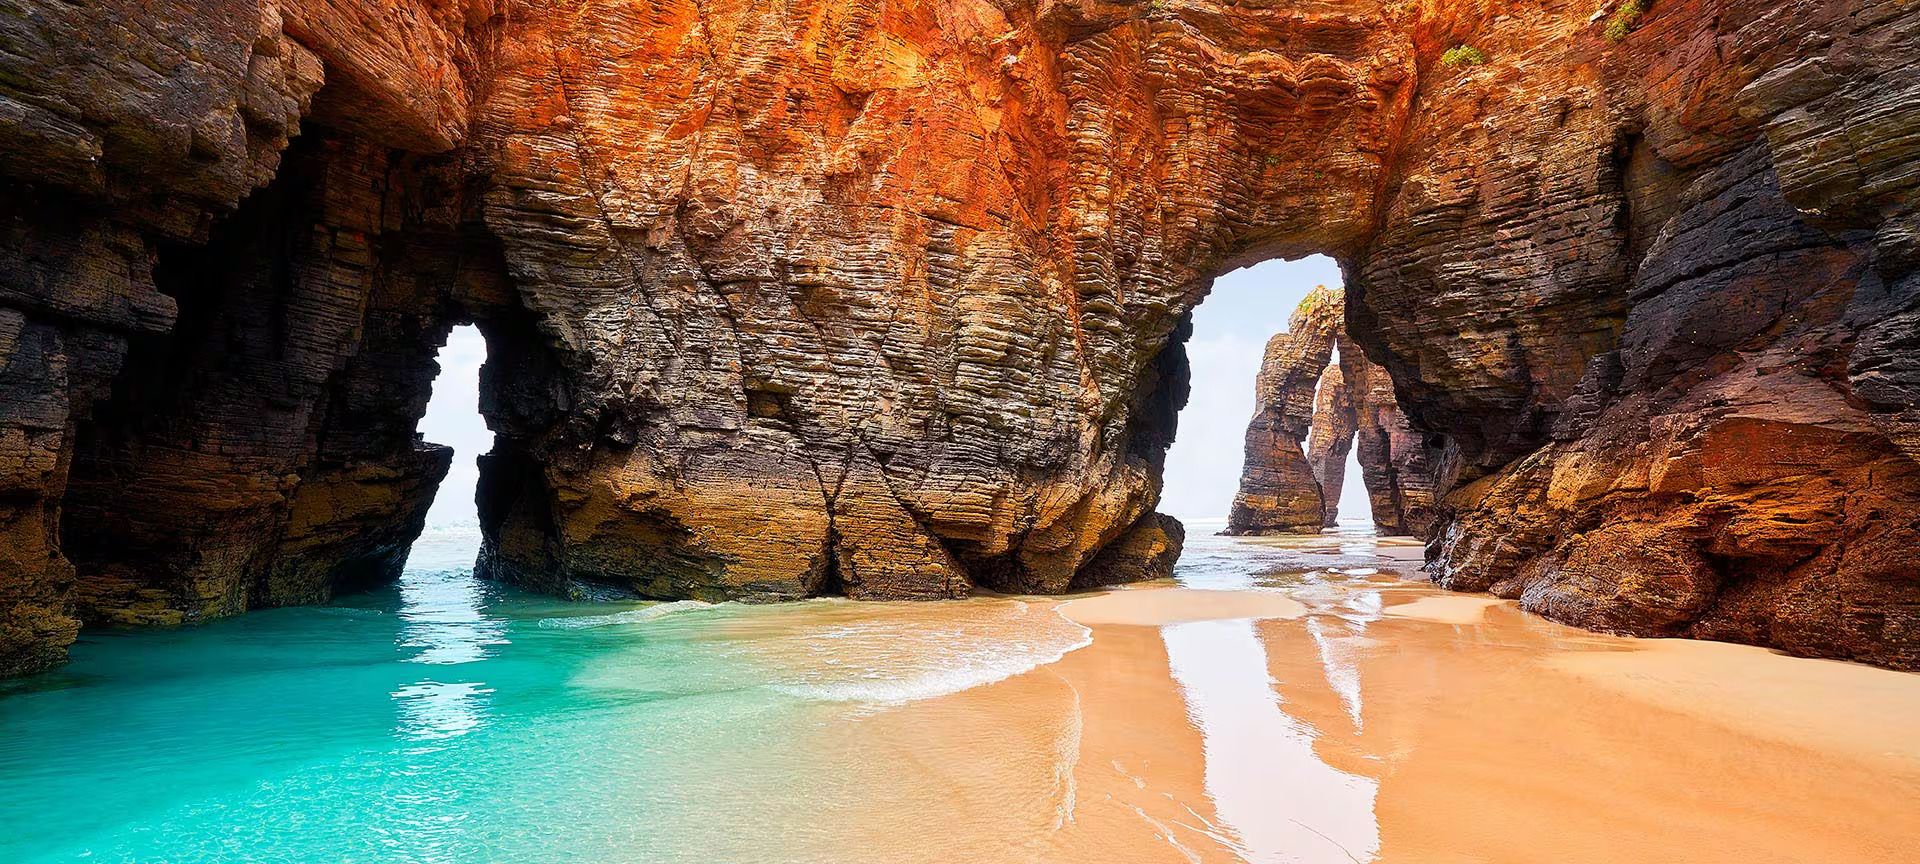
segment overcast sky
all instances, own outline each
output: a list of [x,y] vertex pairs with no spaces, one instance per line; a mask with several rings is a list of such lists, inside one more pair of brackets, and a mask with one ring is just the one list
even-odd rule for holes
[[479,367],[485,359],[485,346],[478,329],[470,325],[455,328],[437,358],[442,369],[434,382],[428,409],[418,428],[425,440],[453,447],[455,451],[450,470],[429,512],[428,524],[438,526],[464,524],[476,519],[474,493],[477,482],[476,456],[491,450],[493,435],[485,426],[478,410]]
[[[1290,312],[1316,284],[1339,285],[1340,275],[1333,259],[1316,256],[1293,262],[1271,261],[1219,277],[1209,298],[1196,310],[1194,334],[1187,347],[1192,367],[1192,395],[1180,417],[1177,437],[1168,457],[1165,489],[1160,510],[1187,521],[1224,518],[1238,484],[1245,428],[1252,414],[1254,381],[1267,337],[1284,329]],[[478,477],[474,457],[491,449],[492,437],[478,415],[478,369],[486,354],[484,345],[475,327],[457,327],[438,357],[442,370],[435,382],[431,402],[419,429],[427,440],[451,446],[456,450],[451,471],[429,515],[429,525],[452,525],[474,520],[473,490]],[[1366,514],[1365,495],[1350,457],[1349,472],[1340,507],[1343,517]]]

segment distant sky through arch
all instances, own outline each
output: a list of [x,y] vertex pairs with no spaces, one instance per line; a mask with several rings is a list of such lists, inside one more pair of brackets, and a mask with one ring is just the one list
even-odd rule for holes
[[[1216,280],[1211,294],[1194,312],[1193,335],[1186,347],[1192,367],[1192,390],[1187,407],[1181,412],[1175,441],[1168,456],[1161,510],[1187,522],[1224,519],[1237,489],[1242,462],[1245,430],[1254,410],[1254,384],[1268,337],[1286,329],[1288,316],[1315,285],[1341,286],[1341,275],[1334,259],[1317,255],[1294,261],[1270,261],[1226,273]],[[1369,508],[1355,460],[1351,455],[1340,507],[1342,518],[1366,517]]]

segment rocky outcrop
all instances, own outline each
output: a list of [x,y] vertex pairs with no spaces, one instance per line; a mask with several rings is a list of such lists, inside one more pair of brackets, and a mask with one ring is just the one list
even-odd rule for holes
[[[395,577],[451,454],[414,436],[433,373],[432,354],[452,321],[440,297],[456,292],[409,279],[397,236],[429,222],[450,242],[462,179],[452,158],[425,169],[389,149],[447,150],[464,137],[470,53],[458,12],[411,2],[287,4],[231,0],[13,4],[0,18],[0,388],[0,675],[34,671],[59,662],[81,622],[170,624],[266,606],[324,600],[335,589]],[[330,133],[316,118],[332,118],[362,134]]]
[[1342,363],[1336,362],[1328,365],[1322,373],[1317,387],[1311,427],[1305,452],[1323,504],[1322,528],[1336,525],[1339,504],[1345,481],[1345,472],[1357,429],[1358,414],[1351,389],[1346,381]]
[[1441,473],[1448,481],[1430,567],[1440,584],[1519,598],[1525,607],[1563,621],[1636,633],[1736,639],[1801,653],[1920,668],[1920,585],[1910,555],[1920,544],[1920,486],[1905,422],[1913,410],[1911,318],[1920,298],[1914,228],[1920,190],[1920,78],[1914,73],[1920,10],[1901,3],[1657,3],[1620,44],[1594,37],[1577,10],[1520,13],[1496,26],[1463,13],[1443,31],[1479,45],[1494,62],[1447,73],[1446,93],[1410,124],[1395,197],[1351,287],[1354,334],[1390,372],[1416,427],[1445,437]]
[[1342,292],[1318,285],[1291,315],[1288,330],[1270,339],[1256,383],[1256,413],[1248,428],[1241,483],[1224,534],[1316,533],[1335,524],[1349,456],[1357,442],[1363,483],[1368,491],[1373,522],[1383,533],[1425,535],[1433,521],[1435,483],[1426,440],[1412,429],[1399,410],[1390,377],[1370,361],[1346,334]]
[[[1342,381],[1353,415],[1350,428],[1343,414],[1334,429],[1352,428],[1362,483],[1368,493],[1372,522],[1381,534],[1427,537],[1436,517],[1437,479],[1432,461],[1436,448],[1427,436],[1413,429],[1398,404],[1390,375],[1367,359],[1359,346],[1349,341],[1338,362]],[[1346,463],[1328,462],[1327,474],[1336,478],[1334,490]],[[1346,451],[1342,448],[1334,458],[1345,461]],[[1337,491],[1329,491],[1329,497],[1337,500]]]
[[[1337,371],[1327,373],[1343,323],[1342,303],[1337,290],[1318,285],[1292,313],[1287,330],[1270,338],[1255,383],[1256,413],[1247,430],[1241,483],[1230,512],[1226,534],[1319,533],[1330,505],[1317,478],[1324,466],[1315,464],[1303,448],[1316,426],[1318,402],[1325,401],[1331,417],[1336,399],[1344,402]],[[1337,491],[1331,500],[1337,504]]]
[[[482,465],[483,572],[549,590],[588,582],[661,598],[948,597],[972,590],[1047,591],[1156,571],[1174,534],[1151,515],[1185,387],[1187,315],[1221,271],[1268,258],[1332,253],[1348,276],[1342,378],[1355,396],[1388,387],[1345,363],[1350,352],[1385,370],[1400,417],[1355,402],[1356,443],[1408,522],[1436,495],[1433,570],[1444,585],[1494,588],[1559,619],[1638,632],[1721,636],[1898,666],[1919,666],[1920,589],[1901,553],[1917,548],[1915,354],[1920,10],[1887,0],[1662,0],[1617,42],[1604,35],[1611,4],[1353,0],[1284,4],[816,0],[788,6],[395,0],[13,1],[0,25],[0,672],[56,663],[79,621],[192,621],[389,577],[448,456],[412,438],[441,333],[474,320],[490,344],[482,408],[499,441]],[[1301,454],[1322,359],[1270,426]],[[1464,43],[1488,62],[1450,67],[1441,55]],[[1318,499],[1298,507],[1305,526],[1325,521]],[[1141,566],[1095,562],[1132,549]]]
[[1149,513],[1100,553],[1077,573],[1072,588],[1087,589],[1143,581],[1171,578],[1185,539],[1184,527],[1176,518],[1160,513]]
[[[1232,260],[1320,248],[1367,226],[1387,144],[1407,112],[1414,53],[1376,3],[1271,13],[1212,7],[1195,17],[1147,6],[998,6],[971,2],[898,8],[829,3],[770,12],[736,5],[661,7],[635,17],[625,7],[534,3],[502,29],[494,89],[476,124],[491,181],[486,224],[503,242],[517,285],[562,349],[566,390],[502,427],[526,470],[488,488],[486,573],[533,585],[587,580],[660,596],[780,598],[838,590],[857,597],[960,596],[977,584],[1003,591],[1059,591],[1154,505],[1186,371],[1175,334],[1212,274]],[[1311,165],[1277,156],[1311,151]]]

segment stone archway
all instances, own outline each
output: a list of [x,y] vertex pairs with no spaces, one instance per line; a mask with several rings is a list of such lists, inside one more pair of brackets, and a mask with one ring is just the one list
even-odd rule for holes
[[[141,456],[126,470],[180,481],[165,508],[83,491],[63,517],[80,421],[111,387],[129,341],[175,329],[177,306],[153,285],[154,255],[220,239],[207,229],[267,179],[318,159],[317,205],[250,264],[295,274],[275,300],[284,336],[231,356],[268,364],[311,341],[313,386],[203,398],[162,438],[216,441],[222,414],[348,417],[383,339],[476,318],[516,366],[488,385],[505,440],[486,472],[489,573],[546,587],[597,581],[656,596],[949,597],[978,585],[1055,592],[1086,581],[1105,549],[1168,549],[1169,527],[1153,515],[1168,416],[1180,393],[1179,327],[1219,272],[1250,261],[1322,252],[1348,263],[1346,328],[1435,453],[1441,503],[1432,568],[1443,585],[1496,590],[1558,619],[1643,633],[1717,636],[1899,666],[1919,665],[1910,566],[1920,494],[1913,461],[1914,87],[1915,12],[1868,14],[1853,0],[1790,16],[1781,0],[1661,4],[1619,43],[1587,7],[1358,0],[1274,5],[928,2],[638,8],[621,2],[383,3],[408,39],[374,38],[354,4],[181,2],[119,42],[115,9],[39,3],[43,41],[0,53],[6,201],[0,203],[2,472],[0,670],[44,669],[71,638],[75,595],[115,584],[91,564],[76,577],[57,537],[133,515],[227,502]],[[357,423],[286,426],[286,445],[222,456],[287,506],[340,487],[321,451],[357,434],[390,443],[337,460],[349,472],[400,454],[399,409]],[[208,541],[185,566],[222,568],[213,613],[277,572],[265,545]],[[423,269],[439,275],[410,304],[380,305]],[[311,548],[348,549],[380,533],[355,530]],[[1442,53],[1464,43],[1486,62],[1447,66]],[[295,583],[355,557],[323,552]],[[87,470],[80,486],[103,491],[119,473]],[[1100,579],[1148,572],[1107,558]],[[181,58],[156,79],[150,58]]]

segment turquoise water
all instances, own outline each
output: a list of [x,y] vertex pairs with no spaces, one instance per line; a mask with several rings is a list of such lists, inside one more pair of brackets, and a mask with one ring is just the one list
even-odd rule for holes
[[86,632],[66,668],[0,692],[0,861],[587,862],[833,860],[833,813],[857,811],[864,802],[858,749],[834,744],[850,719],[896,702],[954,691],[1022,672],[1084,644],[1088,632],[1040,607],[1009,599],[940,604],[858,604],[828,600],[778,606],[564,602],[505,590],[470,577],[473,531],[447,528],[424,537],[399,587],[340,599],[334,606],[263,611],[199,627],[145,632]]

